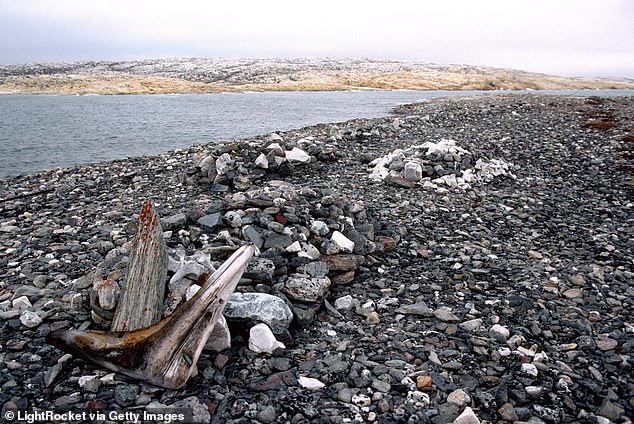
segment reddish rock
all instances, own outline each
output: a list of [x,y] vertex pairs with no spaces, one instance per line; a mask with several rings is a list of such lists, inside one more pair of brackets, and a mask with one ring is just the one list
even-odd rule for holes
[[342,254],[338,255],[326,255],[321,257],[322,261],[326,263],[331,271],[350,271],[355,270],[361,265],[365,262],[364,256],[351,254]]

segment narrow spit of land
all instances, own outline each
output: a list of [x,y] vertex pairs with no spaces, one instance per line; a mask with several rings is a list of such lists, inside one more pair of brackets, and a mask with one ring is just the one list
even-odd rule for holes
[[[586,422],[625,423],[634,413],[633,349],[634,324],[634,205],[632,177],[634,99],[546,97],[533,94],[436,100],[398,108],[390,117],[314,126],[227,144],[198,146],[161,155],[46,172],[0,180],[0,401],[3,410],[143,410],[166,406],[186,407],[202,422],[227,423],[268,422],[416,422],[449,423],[461,414],[472,421],[553,423]],[[146,199],[153,200],[161,216],[169,248],[207,252],[215,261],[246,240],[262,246],[258,267],[249,271],[237,291],[269,295],[270,305],[286,304],[293,315],[241,315],[237,304],[228,315],[232,339],[231,348],[202,355],[197,374],[182,390],[162,389],[107,372],[48,346],[43,339],[52,329],[64,327],[106,328],[110,309],[102,288],[124,284],[124,269],[138,211]],[[250,326],[264,319],[286,347],[271,354],[255,353],[248,346]],[[477,166],[504,164],[509,171],[470,182],[470,186],[452,184]],[[391,154],[390,175],[380,182],[368,178],[375,161]],[[452,139],[460,149],[438,155],[429,151],[443,139]],[[185,290],[185,280],[168,292],[168,310]],[[105,274],[95,278],[97,265]]]

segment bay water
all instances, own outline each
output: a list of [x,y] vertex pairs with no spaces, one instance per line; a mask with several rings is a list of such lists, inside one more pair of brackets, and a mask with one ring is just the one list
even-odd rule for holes
[[[288,130],[321,123],[335,123],[357,118],[385,117],[396,105],[418,102],[445,96],[466,96],[489,92],[467,91],[353,91],[349,92],[258,92],[206,94],[84,96],[52,95],[0,95],[0,177],[40,172],[49,169],[130,157],[160,154],[170,150],[214,142],[229,141],[271,132]],[[550,94],[588,95],[633,95],[633,91],[593,91],[557,91]]]

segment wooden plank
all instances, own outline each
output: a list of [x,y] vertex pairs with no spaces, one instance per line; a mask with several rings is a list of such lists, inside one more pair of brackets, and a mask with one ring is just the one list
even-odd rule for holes
[[111,327],[111,331],[130,331],[150,326],[161,320],[167,275],[168,261],[163,233],[158,215],[149,201],[142,206],[138,227],[134,239],[127,270],[126,282],[122,290]]

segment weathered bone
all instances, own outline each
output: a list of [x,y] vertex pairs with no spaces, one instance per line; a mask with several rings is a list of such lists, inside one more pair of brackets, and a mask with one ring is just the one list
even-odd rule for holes
[[111,370],[167,388],[175,389],[183,386],[190,376],[207,340],[241,277],[247,264],[256,250],[255,246],[242,246],[211,275],[194,297],[177,308],[173,314],[154,325],[129,332],[117,331],[84,331],[63,329],[51,333],[46,341],[63,350],[93,362]]

